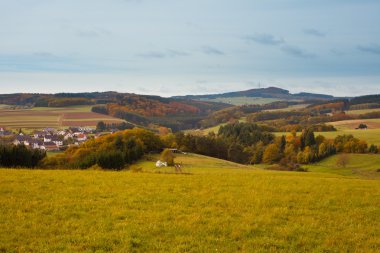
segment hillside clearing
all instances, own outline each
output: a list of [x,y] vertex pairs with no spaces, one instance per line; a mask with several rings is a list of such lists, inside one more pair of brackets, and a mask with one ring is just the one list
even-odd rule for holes
[[309,169],[309,171],[314,172],[332,173],[347,176],[352,176],[373,179],[380,179],[380,171],[378,171],[380,168],[380,155],[368,154],[347,154],[348,158],[348,162],[345,168],[342,167],[337,164],[337,160],[339,159],[339,155],[335,155],[325,159],[315,164],[305,165],[304,167]]
[[355,120],[350,120],[338,121],[326,123],[327,124],[335,126],[338,130],[355,130],[359,125],[360,124],[366,124],[369,130],[370,129],[380,129],[380,119],[357,119]]
[[346,114],[353,115],[359,115],[369,113],[376,112],[380,112],[380,108],[376,108],[374,109],[370,109],[354,110],[349,110],[345,112]]

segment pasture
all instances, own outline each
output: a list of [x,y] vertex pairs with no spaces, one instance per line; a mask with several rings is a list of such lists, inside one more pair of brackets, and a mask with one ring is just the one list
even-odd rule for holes
[[335,155],[327,158],[317,163],[303,166],[312,172],[318,172],[338,174],[341,175],[358,177],[370,179],[380,179],[380,155],[368,154],[347,154],[348,159],[346,167],[339,166],[336,161],[339,159],[339,155]]
[[[380,145],[380,119],[364,119],[360,120],[349,120],[326,123],[335,126],[338,131],[334,132],[327,132],[315,133],[323,135],[328,138],[335,138],[337,135],[350,134],[357,138],[365,141],[370,144]],[[356,129],[361,123],[368,125],[368,129]]]
[[345,112],[346,114],[353,115],[359,115],[369,113],[376,112],[380,112],[380,108],[377,108],[373,109],[369,109],[353,110],[349,110]]
[[75,107],[56,108],[46,107],[46,108],[18,109],[0,109],[0,126],[10,129],[39,129],[48,127],[59,128],[74,126],[80,126],[95,127],[99,121],[103,121],[106,123],[119,123],[124,122],[120,119],[114,118],[109,116],[91,112],[91,106],[73,106]]
[[138,163],[143,172],[135,173],[130,171],[110,172],[91,170],[83,171],[55,170],[26,170],[0,169],[0,252],[279,252],[380,252],[380,180],[365,180],[326,173],[304,173],[264,171],[215,159],[192,155],[177,157],[189,174],[175,174],[155,173],[153,157]]

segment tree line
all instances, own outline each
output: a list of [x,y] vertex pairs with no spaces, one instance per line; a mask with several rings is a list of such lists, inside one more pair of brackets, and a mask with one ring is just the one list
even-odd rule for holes
[[176,147],[188,152],[192,152],[223,159],[245,164],[258,164],[262,163],[273,164],[279,164],[289,169],[295,168],[298,164],[306,164],[313,163],[332,155],[340,152],[347,153],[378,153],[380,149],[375,145],[368,145],[365,141],[357,139],[351,135],[340,135],[333,139],[327,139],[321,135],[315,136],[314,132],[312,128],[305,129],[298,135],[294,132],[278,137],[269,132],[267,127],[249,123],[236,123],[232,124],[228,124],[220,128],[218,134],[211,133],[206,136],[202,136],[178,133],[164,139],[165,145]]
[[32,149],[28,148],[24,145],[0,145],[0,167],[15,167],[30,168],[34,168],[38,166],[41,160],[43,160],[46,156],[46,152],[38,149]]
[[163,148],[163,144],[158,135],[157,135],[150,131],[143,129],[136,128],[117,132],[113,134],[109,134],[98,138],[89,140],[79,146],[73,146],[67,149],[64,153],[51,157],[47,157],[42,161],[41,166],[45,168],[57,168],[80,169],[87,169],[93,167],[105,169],[119,170],[141,158],[145,154],[151,152],[160,152]]

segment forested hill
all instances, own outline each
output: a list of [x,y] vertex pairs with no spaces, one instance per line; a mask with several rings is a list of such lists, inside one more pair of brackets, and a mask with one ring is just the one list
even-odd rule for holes
[[188,99],[172,98],[166,98],[158,96],[146,95],[141,95],[130,93],[121,93],[109,91],[110,92],[97,92],[75,93],[58,93],[54,94],[30,93],[0,94],[0,104],[19,106],[40,107],[62,107],[82,105],[98,105],[115,104],[121,106],[126,106],[138,112],[138,110],[144,111],[144,114],[151,116],[162,116],[163,114],[192,113],[194,112],[198,114],[208,113],[215,110],[219,110],[231,106],[226,104],[215,102],[206,102],[192,101]]
[[275,87],[269,87],[267,88],[251,89],[243,91],[231,92],[218,94],[200,95],[196,95],[178,96],[174,98],[204,99],[228,98],[239,97],[251,97],[272,98],[288,100],[302,100],[317,99],[330,100],[335,98],[334,96],[330,95],[319,94],[302,92],[303,93],[292,94],[287,90]]

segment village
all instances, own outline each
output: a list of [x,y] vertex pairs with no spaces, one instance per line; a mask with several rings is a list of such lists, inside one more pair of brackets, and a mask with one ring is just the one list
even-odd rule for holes
[[78,146],[90,138],[96,138],[101,134],[97,134],[95,128],[83,127],[71,127],[67,129],[59,130],[52,128],[46,128],[42,130],[35,130],[31,134],[27,134],[20,130],[17,134],[0,126],[0,137],[2,138],[2,142],[10,144],[19,145],[24,145],[33,149],[38,149],[48,151],[59,151],[63,150],[72,145]]

